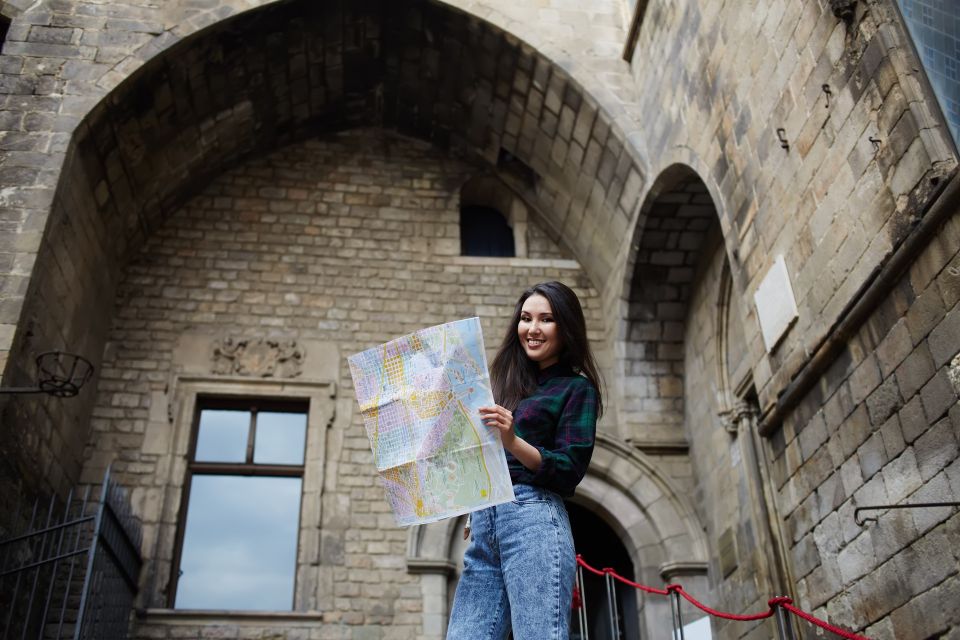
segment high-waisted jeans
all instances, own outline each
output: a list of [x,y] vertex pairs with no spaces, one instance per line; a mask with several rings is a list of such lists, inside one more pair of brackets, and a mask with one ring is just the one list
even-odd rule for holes
[[576,567],[574,547],[568,516],[561,497],[549,490],[528,485],[514,485],[516,500],[472,513],[472,539],[464,557],[464,570],[458,585],[448,627],[447,640],[501,640],[512,627],[514,640],[567,640],[569,633],[569,622]]

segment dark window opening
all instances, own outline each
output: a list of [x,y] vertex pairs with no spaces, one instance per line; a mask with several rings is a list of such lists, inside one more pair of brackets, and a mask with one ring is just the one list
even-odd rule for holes
[[0,47],[2,47],[5,42],[8,31],[11,25],[11,19],[5,16],[0,15]]
[[515,257],[515,248],[513,231],[502,214],[494,208],[476,206],[463,206],[460,213],[461,254],[467,256],[508,257]]
[[307,403],[246,399],[200,399],[195,415],[171,583],[170,603],[177,609],[260,610],[288,611],[293,609],[307,425]]

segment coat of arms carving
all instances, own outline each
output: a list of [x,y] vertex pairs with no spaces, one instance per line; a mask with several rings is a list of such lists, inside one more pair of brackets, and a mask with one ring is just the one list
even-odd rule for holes
[[214,343],[212,353],[212,373],[220,375],[235,375],[257,377],[293,378],[300,375],[306,354],[304,349],[293,340],[227,337]]

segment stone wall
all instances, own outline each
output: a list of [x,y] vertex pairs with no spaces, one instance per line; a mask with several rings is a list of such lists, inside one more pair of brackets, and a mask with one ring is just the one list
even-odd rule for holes
[[[643,198],[655,200],[657,175],[677,161],[692,167],[707,186],[717,208],[734,279],[748,301],[778,254],[785,256],[799,307],[798,321],[775,352],[767,354],[754,321],[746,326],[751,365],[762,408],[769,408],[815,346],[827,336],[846,305],[905,235],[946,179],[956,172],[956,156],[944,126],[923,101],[929,99],[902,24],[891,2],[857,2],[855,15],[849,24],[835,16],[829,3],[792,1],[754,4],[650,2],[631,65],[648,134],[642,140],[651,166]],[[779,129],[789,148],[782,149]]]
[[955,634],[960,622],[955,603],[960,589],[957,559],[960,546],[960,514],[955,507],[861,512],[860,519],[876,518],[859,526],[854,513],[857,507],[960,501],[960,463],[957,434],[960,427],[956,360],[960,344],[960,213],[954,213],[853,339],[814,390],[809,393],[773,439],[773,470],[799,596],[811,610],[854,628],[864,628],[870,638],[934,637]]

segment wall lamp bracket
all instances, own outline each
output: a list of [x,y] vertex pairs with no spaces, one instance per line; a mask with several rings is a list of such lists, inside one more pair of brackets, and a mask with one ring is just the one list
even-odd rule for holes
[[94,368],[90,361],[80,355],[57,351],[50,351],[39,354],[36,359],[37,373],[37,385],[33,387],[14,387],[0,388],[0,394],[26,394],[43,393],[60,398],[64,398],[76,396],[84,385],[89,381],[93,374]]

